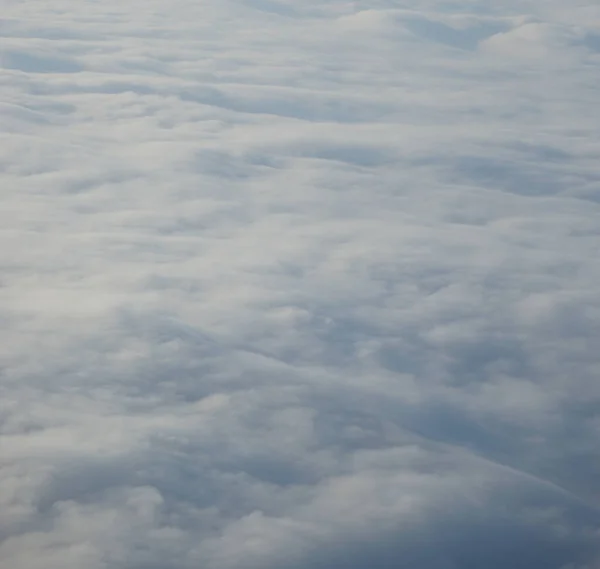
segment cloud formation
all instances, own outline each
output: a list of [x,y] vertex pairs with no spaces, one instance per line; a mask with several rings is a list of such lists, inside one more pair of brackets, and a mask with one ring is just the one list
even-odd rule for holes
[[599,230],[600,194],[597,88],[600,60],[600,9],[588,1],[460,2],[242,0],[93,2],[7,2],[0,25],[0,226],[2,233],[0,291],[0,564],[3,569],[410,569],[597,569],[600,565],[600,357]]

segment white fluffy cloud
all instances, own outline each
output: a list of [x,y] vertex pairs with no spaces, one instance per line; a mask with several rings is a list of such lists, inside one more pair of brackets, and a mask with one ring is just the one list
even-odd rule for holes
[[52,2],[8,0],[2,10],[0,57],[0,269],[0,564],[3,569],[480,569],[596,569],[600,561],[600,358],[597,347],[600,330],[600,152],[597,89],[600,66],[600,10],[593,2],[546,0],[483,2],[360,0],[257,0]]

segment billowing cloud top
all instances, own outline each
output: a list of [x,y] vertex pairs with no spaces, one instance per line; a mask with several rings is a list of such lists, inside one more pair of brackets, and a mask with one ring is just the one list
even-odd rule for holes
[[0,566],[5,569],[592,569],[600,568],[600,111],[600,8],[593,0],[462,0],[234,0],[4,1],[0,26],[0,268]]

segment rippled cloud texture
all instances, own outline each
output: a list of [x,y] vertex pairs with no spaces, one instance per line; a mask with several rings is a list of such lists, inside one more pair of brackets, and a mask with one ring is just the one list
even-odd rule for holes
[[143,0],[4,0],[0,24],[0,264],[0,565],[5,569],[596,569],[600,566],[600,187],[600,9],[596,2],[547,0],[415,0]]

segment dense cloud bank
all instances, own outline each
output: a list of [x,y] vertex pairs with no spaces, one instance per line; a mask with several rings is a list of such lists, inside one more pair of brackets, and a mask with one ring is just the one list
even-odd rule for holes
[[0,22],[0,320],[0,565],[5,569],[596,569],[600,566],[600,135],[600,8],[592,1],[293,0],[5,1]]

